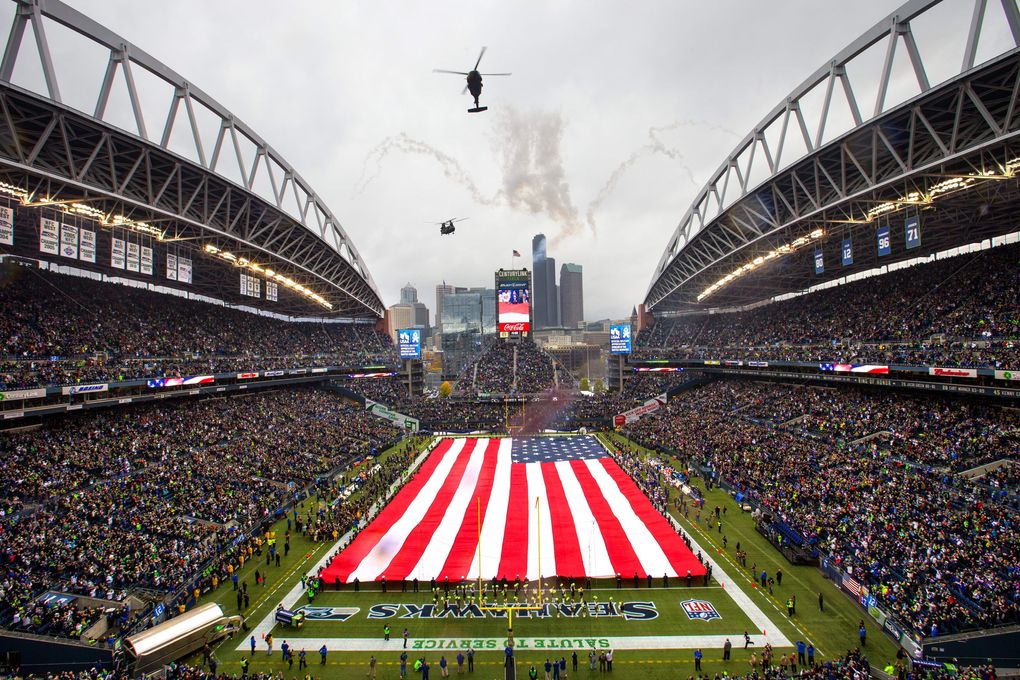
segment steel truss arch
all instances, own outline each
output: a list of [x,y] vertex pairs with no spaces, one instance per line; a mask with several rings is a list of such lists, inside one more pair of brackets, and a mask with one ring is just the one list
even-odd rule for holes
[[[741,264],[811,231],[810,225],[854,225],[875,205],[914,190],[924,190],[947,173],[983,172],[990,167],[1001,169],[1010,158],[1002,156],[1020,132],[1017,97],[1020,92],[1020,12],[1016,0],[973,0],[961,63],[950,76],[934,87],[911,25],[947,0],[910,0],[854,41],[806,79],[756,125],[729,154],[695,198],[669,240],[655,270],[644,303],[649,310],[670,311],[699,308],[697,294]],[[846,66],[871,48],[885,50],[872,109],[863,113]],[[990,31],[986,17],[993,3],[1001,8],[1009,45],[995,56],[975,68],[982,36]],[[918,94],[901,101],[888,101],[898,48],[907,56],[908,72]],[[840,97],[845,103],[852,127],[829,140],[830,108]],[[821,97],[820,113],[814,120],[805,115],[802,104],[811,97]],[[789,146],[807,150],[797,158],[789,158]]]
[[[173,70],[130,42],[58,0],[14,0],[16,11],[0,64],[0,166],[6,179],[16,172],[30,184],[44,182],[56,193],[58,187],[104,206],[119,205],[140,214],[150,207],[156,218],[173,224],[179,238],[191,238],[199,229],[208,232],[200,240],[210,243],[228,243],[233,250],[277,258],[290,270],[321,290],[334,305],[333,314],[380,317],[384,311],[380,295],[364,261],[337,218],[299,173],[266,141],[221,104]],[[93,111],[81,111],[68,105],[61,94],[59,68],[55,65],[46,28],[52,21],[109,52]],[[163,119],[148,121],[136,81],[139,68],[173,93]],[[124,83],[135,129],[125,129],[109,121],[111,95],[117,83]],[[45,92],[34,92],[11,83],[18,61],[37,58]],[[196,110],[220,122],[211,152],[203,143]],[[176,126],[189,127],[188,159],[170,148]],[[224,172],[235,162],[240,182]],[[24,46],[34,39],[36,51]]]

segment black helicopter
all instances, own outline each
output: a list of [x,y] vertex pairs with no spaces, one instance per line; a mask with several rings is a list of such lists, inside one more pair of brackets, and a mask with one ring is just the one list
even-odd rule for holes
[[454,218],[440,222],[427,222],[428,224],[432,224],[440,226],[440,235],[449,235],[455,233],[456,229],[454,224],[468,219],[469,218]]
[[469,113],[473,113],[486,111],[488,107],[483,107],[479,105],[479,98],[481,94],[482,86],[483,76],[510,76],[512,73],[497,73],[483,74],[479,73],[478,68],[479,64],[487,49],[484,45],[480,53],[473,70],[469,72],[461,72],[438,69],[433,69],[433,73],[441,73],[454,74],[466,76],[467,85],[462,93],[470,92],[474,99],[474,107],[467,110]]

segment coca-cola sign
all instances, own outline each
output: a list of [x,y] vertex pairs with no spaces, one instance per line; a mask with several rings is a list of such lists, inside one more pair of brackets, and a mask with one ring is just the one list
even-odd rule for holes
[[500,332],[525,332],[529,331],[529,323],[525,322],[510,322],[506,323],[500,323],[499,328]]

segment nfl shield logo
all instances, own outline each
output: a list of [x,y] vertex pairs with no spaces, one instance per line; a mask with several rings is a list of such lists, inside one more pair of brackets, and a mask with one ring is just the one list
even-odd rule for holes
[[707,621],[714,619],[719,619],[722,617],[710,602],[703,600],[692,599],[680,602],[682,607],[689,619],[698,619]]

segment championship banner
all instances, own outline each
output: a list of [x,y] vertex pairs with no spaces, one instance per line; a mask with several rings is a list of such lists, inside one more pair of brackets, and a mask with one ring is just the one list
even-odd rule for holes
[[667,401],[667,395],[663,393],[646,401],[640,406],[621,413],[614,416],[614,426],[618,427],[635,422],[643,416],[658,410],[666,405]]
[[928,372],[930,376],[947,377],[970,378],[977,378],[977,369],[961,368],[935,367],[929,367]]
[[0,244],[7,245],[13,245],[14,241],[13,218],[14,213],[12,208],[4,206],[0,206]]
[[116,237],[112,237],[111,242],[111,267],[118,269],[125,269],[126,260],[125,251],[125,241]]
[[370,399],[366,399],[366,410],[370,413],[386,420],[394,424],[399,427],[413,431],[418,431],[420,424],[419,420],[405,415],[388,408],[383,404],[374,401]]
[[126,267],[128,271],[135,272],[139,272],[140,268],[140,247],[139,243],[129,242],[127,244],[127,250]]
[[176,255],[168,253],[166,257],[166,278],[169,280],[176,281],[178,277],[178,259]]
[[66,386],[62,388],[62,395],[74,395],[86,393],[93,393],[106,392],[108,389],[108,384],[89,384],[85,385]]
[[80,231],[80,247],[79,256],[82,261],[92,263],[96,263],[96,232],[82,228]]
[[53,255],[59,254],[60,250],[60,233],[59,224],[54,220],[47,218],[40,218],[40,252]]
[[140,251],[140,273],[151,276],[153,273],[153,250],[151,247],[141,246]]
[[61,245],[60,250],[61,255],[68,258],[74,259],[78,259],[78,229],[75,225],[62,224],[60,228],[60,241]]
[[46,396],[46,388],[38,388],[36,389],[28,389],[4,391],[0,392],[0,402],[7,401],[32,399],[37,398],[42,398]]
[[180,257],[180,255],[177,260],[177,280],[182,283],[192,284],[192,260],[189,258]]

